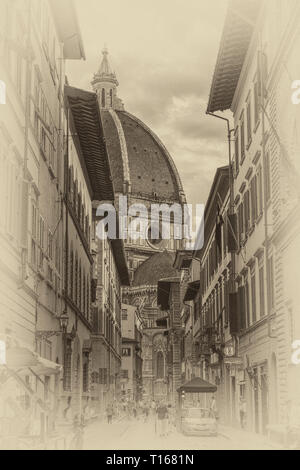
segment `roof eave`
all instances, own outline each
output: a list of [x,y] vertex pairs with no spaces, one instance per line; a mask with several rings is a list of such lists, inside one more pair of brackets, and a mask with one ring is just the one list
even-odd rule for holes
[[53,15],[59,37],[64,46],[64,59],[75,60],[86,59],[81,32],[75,7],[73,0],[50,0],[50,4],[52,8]]
[[[218,111],[224,111],[231,109],[232,103],[246,55],[249,47],[260,7],[260,0],[248,0],[248,2],[242,2],[239,0],[230,0],[220,43],[220,46],[212,81],[207,109],[206,113],[214,113]],[[247,9],[244,14],[243,9]]]

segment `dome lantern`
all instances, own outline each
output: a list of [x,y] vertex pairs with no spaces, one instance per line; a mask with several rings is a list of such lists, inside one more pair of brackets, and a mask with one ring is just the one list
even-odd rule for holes
[[119,84],[115,72],[113,72],[110,64],[108,58],[108,51],[105,45],[102,51],[102,60],[99,68],[93,79],[92,84],[93,90],[98,94],[99,105],[101,109],[123,109],[123,105],[121,101],[117,96],[117,87]]

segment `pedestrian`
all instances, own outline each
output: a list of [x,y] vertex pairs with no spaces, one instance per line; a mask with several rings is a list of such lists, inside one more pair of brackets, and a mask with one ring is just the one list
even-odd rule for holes
[[107,421],[108,424],[112,424],[113,412],[113,408],[111,404],[108,404],[108,405],[106,409]]
[[81,450],[83,449],[84,439],[84,425],[82,416],[81,419],[76,415],[73,422],[73,436],[70,445],[70,450]]
[[147,422],[148,421],[149,413],[149,407],[147,403],[145,403],[143,408],[144,422]]
[[156,415],[156,411],[157,405],[156,407],[156,402],[153,400],[151,403],[151,414],[153,419],[154,419]]
[[210,413],[211,417],[212,417],[216,418],[217,412],[217,408],[215,396],[213,394],[210,404]]
[[241,428],[243,429],[245,428],[246,420],[246,402],[244,398],[242,397],[240,397],[239,406],[240,416],[240,420]]
[[133,416],[135,418],[137,418],[137,408],[134,404],[133,406],[133,410],[132,408]]
[[164,402],[157,407],[157,412],[156,410],[157,416],[157,431],[159,435],[159,437],[165,437],[167,432],[168,409],[165,403]]
[[174,416],[173,409],[171,404],[169,404],[168,407],[168,427],[167,425],[168,431],[168,435],[171,431],[171,430],[174,425]]
[[216,427],[218,430],[218,424],[219,416],[216,401],[215,396],[213,395],[211,400],[210,407],[210,416],[214,418],[215,418],[216,422]]

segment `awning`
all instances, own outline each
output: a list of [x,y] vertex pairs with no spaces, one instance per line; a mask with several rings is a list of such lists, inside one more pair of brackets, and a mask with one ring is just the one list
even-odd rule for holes
[[196,296],[199,291],[200,285],[200,280],[195,280],[197,281],[190,282],[188,285],[184,298],[184,302],[190,301],[194,300]]
[[169,304],[170,288],[172,283],[179,283],[181,278],[177,277],[171,277],[173,278],[168,278],[159,280],[157,286],[157,305],[160,306],[161,310],[168,310],[169,308]]
[[31,371],[38,376],[43,375],[47,376],[57,374],[62,371],[62,366],[44,358],[43,358],[36,353],[25,347],[13,347],[7,349],[6,354],[6,368],[16,371],[19,375],[23,375],[25,372],[28,376],[28,371]]
[[210,383],[199,377],[196,377],[184,384],[177,389],[177,392],[196,393],[213,393],[217,391],[217,386]]

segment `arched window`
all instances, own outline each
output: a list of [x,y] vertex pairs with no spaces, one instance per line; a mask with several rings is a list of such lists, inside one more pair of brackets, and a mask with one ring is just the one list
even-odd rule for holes
[[110,93],[110,107],[113,107],[113,91],[111,88]]
[[102,107],[105,107],[105,90],[103,87],[101,97],[101,103]]
[[157,355],[157,378],[164,378],[164,357],[162,352],[158,352]]

